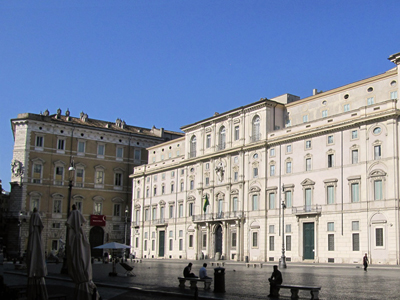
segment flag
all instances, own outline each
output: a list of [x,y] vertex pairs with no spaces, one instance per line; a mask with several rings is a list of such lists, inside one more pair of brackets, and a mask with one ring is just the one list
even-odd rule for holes
[[208,199],[208,195],[206,193],[204,205],[203,207],[203,211],[206,212],[207,206],[210,204]]

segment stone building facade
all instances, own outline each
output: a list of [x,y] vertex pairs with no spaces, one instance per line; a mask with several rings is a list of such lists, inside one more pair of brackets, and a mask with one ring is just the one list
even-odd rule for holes
[[372,264],[398,264],[400,259],[399,182],[399,109],[398,105],[400,52],[388,58],[397,65],[385,73],[324,92],[314,91],[312,96],[303,99],[289,94],[270,99],[264,99],[183,127],[184,137],[148,148],[149,152],[148,163],[134,168],[132,200],[132,252],[139,257],[198,259],[204,257],[241,261],[280,261],[284,247],[287,261],[302,261],[344,263],[361,263],[364,253],[368,253]]
[[[82,212],[87,221],[86,230],[93,248],[106,242],[116,241],[122,243],[129,242],[129,212],[131,200],[131,182],[129,178],[134,166],[140,165],[147,161],[147,147],[182,137],[180,133],[154,128],[149,129],[128,125],[118,118],[115,123],[92,119],[82,112],[79,117],[71,117],[68,109],[63,116],[60,109],[52,116],[47,110],[42,114],[23,113],[11,121],[14,139],[10,201],[6,242],[10,255],[17,255],[11,251],[23,252],[27,244],[29,216],[35,206],[41,214],[44,226],[43,236],[46,250],[56,252],[64,244],[66,231],[65,223],[68,211],[68,198]],[[95,249],[91,252],[95,256],[100,256],[103,252]]]

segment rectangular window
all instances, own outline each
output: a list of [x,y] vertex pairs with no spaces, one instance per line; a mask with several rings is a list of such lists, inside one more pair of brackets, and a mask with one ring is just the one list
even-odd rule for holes
[[236,239],[237,237],[236,232],[232,232],[231,239],[231,247],[235,248],[237,243]]
[[157,187],[154,187],[153,190],[153,196],[156,196],[157,194]]
[[34,164],[33,167],[33,178],[32,182],[35,183],[41,183],[42,171],[42,165],[40,164]]
[[206,137],[206,148],[210,148],[211,146],[211,134],[207,134]]
[[273,225],[269,225],[269,233],[272,234],[274,233],[275,226]]
[[179,218],[182,218],[183,216],[183,204],[179,204],[178,209],[179,207]]
[[202,237],[202,248],[205,249],[207,245],[207,234],[203,234]]
[[190,183],[190,190],[193,190],[194,188],[194,180],[191,180]]
[[291,236],[289,235],[285,237],[286,239],[286,251],[291,251]]
[[274,251],[274,236],[269,236],[269,249],[270,251]]
[[393,99],[397,99],[397,91],[394,91],[390,93],[390,99],[395,100]]
[[367,100],[367,105],[371,105],[374,104],[374,97],[369,97]]
[[103,157],[104,155],[105,149],[105,145],[99,144],[97,148],[97,155]]
[[179,251],[182,251],[183,249],[183,239],[179,239]]
[[119,204],[114,204],[114,217],[120,217],[121,213],[120,214],[121,209],[121,205]]
[[172,182],[170,188],[172,194],[174,191],[174,185]]
[[358,137],[358,131],[357,130],[353,130],[352,133],[352,139],[357,139]]
[[144,251],[147,251],[147,240],[144,240]]
[[256,167],[254,168],[253,169],[253,178],[258,178],[258,168]]
[[353,233],[352,236],[352,250],[354,251],[358,251],[360,250],[359,233]]
[[290,233],[291,231],[291,224],[287,224],[286,223],[285,228],[286,233]]
[[53,203],[53,213],[61,213],[61,200],[59,199],[55,199]]
[[375,243],[376,247],[382,247],[384,246],[383,239],[383,228],[376,228],[375,231]]
[[145,209],[145,221],[149,221],[149,209]]
[[180,184],[180,191],[183,192],[184,190],[184,184],[183,180]]
[[141,150],[139,149],[135,149],[134,152],[134,160],[140,160],[141,158]]
[[155,240],[152,240],[152,251],[156,250],[155,249]]
[[189,207],[188,205],[189,211],[189,216],[193,216],[194,212],[194,204],[193,203],[189,203]]
[[328,116],[328,111],[327,110],[323,110],[322,112],[322,116],[323,118]]
[[286,162],[286,173],[289,174],[292,172],[292,163],[290,162]]
[[334,156],[333,154],[329,154],[328,157],[328,168],[333,167],[334,165]]
[[334,198],[334,186],[327,186],[327,203],[329,204],[333,204],[335,203]]
[[308,115],[304,115],[303,118],[303,123],[308,122]]
[[173,215],[173,213],[174,207],[175,206],[171,205],[169,207],[169,218],[173,218],[174,213]]
[[358,162],[358,150],[352,150],[352,164],[357,164]]
[[253,232],[252,235],[252,247],[258,247],[258,234],[257,232]]
[[312,196],[312,192],[311,188],[306,188],[305,191],[305,207],[306,211],[311,211]]
[[287,153],[291,153],[292,151],[292,146],[291,145],[287,145],[286,147],[286,151]]
[[333,144],[333,135],[329,135],[327,139],[328,139],[327,142],[328,140],[328,144]]
[[85,142],[83,141],[78,141],[78,153],[79,153],[83,154],[85,151]]
[[157,216],[157,211],[156,207],[153,207],[152,210],[152,220],[156,220]]
[[234,182],[237,182],[238,180],[238,173],[236,170],[234,173]]
[[189,248],[193,248],[193,235],[189,235]]
[[96,179],[95,183],[98,184],[103,184],[104,182],[104,172],[103,170],[99,170],[97,171],[96,172]]
[[269,209],[274,209],[275,207],[275,193],[270,193],[269,196]]
[[359,221],[352,221],[352,230],[354,231],[358,231],[359,229]]
[[65,140],[63,139],[59,139],[58,142],[57,146],[57,150],[59,150],[64,151],[65,149]]
[[102,203],[98,202],[94,203],[94,214],[97,215],[101,215],[102,213]]
[[208,170],[209,170],[210,166],[210,163],[206,163],[205,165],[205,169]]
[[351,198],[352,202],[359,202],[360,198],[359,200],[359,183],[352,183],[351,186]]
[[271,148],[270,151],[270,156],[273,157],[275,156],[275,148]]
[[163,184],[161,187],[161,194],[164,195],[165,193],[165,187]]
[[254,211],[258,210],[258,195],[252,195],[252,210]]
[[270,165],[270,176],[275,176],[275,165]]
[[206,176],[205,181],[206,186],[209,186],[209,177],[207,177]]
[[307,158],[306,161],[306,171],[310,171],[311,169],[311,158]]
[[344,107],[344,112],[348,112],[350,109],[350,105],[349,104],[345,104]]
[[63,175],[64,167],[60,166],[56,166],[55,173],[55,185],[63,185]]
[[234,140],[237,141],[235,140],[239,140],[239,126],[235,126]]
[[374,146],[374,160],[378,160],[381,159],[381,145],[376,145],[378,146]]
[[292,207],[292,191],[286,191],[285,193],[286,207],[288,208]]
[[306,149],[310,149],[311,147],[311,140],[309,140],[305,142]]
[[328,251],[334,251],[334,234],[328,234]]
[[36,136],[36,141],[35,146],[39,148],[42,148],[43,146],[43,136]]
[[234,212],[238,211],[238,197],[233,197],[233,210]]
[[334,222],[328,222],[327,225],[327,231],[334,231]]
[[121,147],[117,147],[116,150],[116,158],[118,159],[122,159],[123,157],[123,148]]
[[122,186],[122,173],[115,173],[115,180],[114,185],[120,187]]
[[375,180],[374,183],[374,200],[381,200],[383,199],[382,184],[382,180]]

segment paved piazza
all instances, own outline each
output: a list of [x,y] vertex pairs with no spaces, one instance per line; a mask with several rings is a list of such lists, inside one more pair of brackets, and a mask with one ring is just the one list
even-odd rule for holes
[[[399,299],[400,291],[399,278],[400,266],[370,266],[366,273],[361,266],[352,265],[314,264],[288,264],[288,269],[282,270],[284,283],[322,286],[319,299]],[[132,287],[157,291],[162,290],[179,293],[177,276],[181,276],[183,268],[189,262],[177,260],[145,260],[141,263],[133,263],[136,277],[109,277],[108,274],[112,269],[112,264],[103,264],[96,262],[93,266],[93,280],[99,284],[99,291],[104,299],[128,299],[133,297],[123,289],[116,289],[111,286]],[[269,292],[268,279],[272,271],[273,264],[264,264],[263,268],[246,268],[244,263],[225,262],[225,285],[226,293],[222,294],[213,293],[214,285],[213,283],[209,292],[199,290],[199,296],[203,298],[224,299],[265,299]],[[59,273],[61,265],[48,264],[49,276],[63,278]],[[15,271],[10,263],[3,266],[5,273],[5,281],[18,276],[7,276],[7,271]],[[193,270],[196,274],[204,261],[193,261]],[[213,277],[214,269],[211,265],[212,261],[206,261],[208,265],[208,275]],[[287,289],[281,292],[282,299],[290,299],[290,293]],[[300,291],[300,299],[309,299],[309,292]],[[56,281],[48,279],[48,285],[57,284],[72,287],[67,283],[53,283]],[[123,273],[124,269],[117,264],[117,273]],[[23,276],[19,276],[22,283],[26,280]],[[8,284],[15,284],[13,281]]]

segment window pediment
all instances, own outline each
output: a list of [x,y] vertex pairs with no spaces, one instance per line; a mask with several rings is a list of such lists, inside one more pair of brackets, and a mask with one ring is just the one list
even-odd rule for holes
[[250,193],[259,192],[262,190],[257,186],[254,186],[250,188]]
[[84,196],[80,195],[74,195],[72,198],[75,200],[83,200],[86,198]]
[[114,203],[122,203],[125,201],[121,198],[119,197],[115,197],[110,200]]
[[375,170],[371,172],[369,176],[369,178],[376,177],[382,177],[386,176],[386,173],[384,171],[380,170]]
[[53,163],[55,166],[58,165],[64,165],[65,167],[66,163],[60,160],[58,160]]
[[231,194],[239,194],[239,190],[237,189],[232,189],[231,192]]
[[103,202],[105,199],[103,197],[99,196],[95,196],[91,199],[94,201],[100,202],[99,201]]
[[33,161],[31,162],[38,163],[44,164],[45,162],[46,161],[41,158],[35,158],[31,160]]
[[29,196],[40,196],[41,198],[42,194],[42,193],[35,191],[33,191],[29,193]]
[[260,225],[255,221],[251,223],[250,228],[253,229],[259,229],[260,227]]
[[306,178],[308,179],[306,179],[302,182],[301,183],[302,186],[313,185],[315,185],[315,182],[310,179]]
[[63,195],[59,193],[54,193],[50,196],[53,198],[64,198],[64,195]]
[[96,169],[101,169],[106,170],[106,168],[102,165],[97,165],[93,168]]

